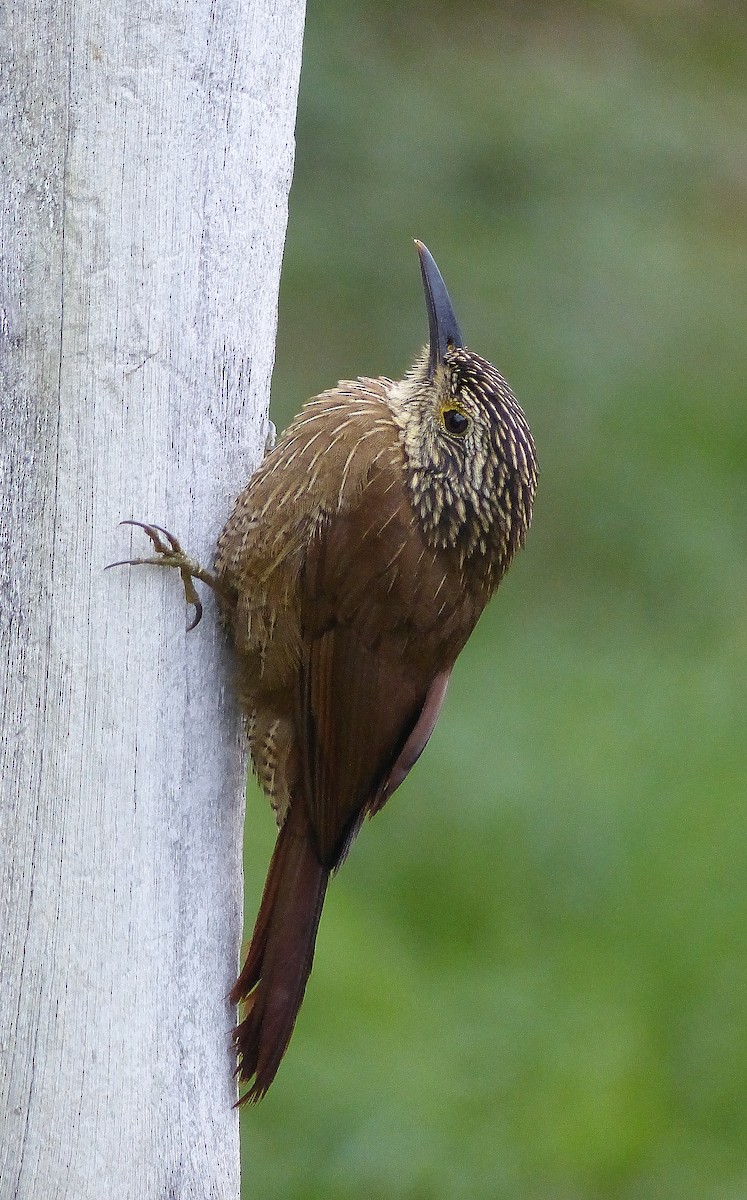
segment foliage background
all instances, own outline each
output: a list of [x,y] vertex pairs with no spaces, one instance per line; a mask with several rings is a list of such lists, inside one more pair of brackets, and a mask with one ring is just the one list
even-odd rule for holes
[[[413,235],[423,238],[438,258],[470,346],[493,359],[511,380],[531,420],[543,468],[530,542],[460,660],[444,714],[422,762],[382,815],[365,828],[328,898],[313,973],[290,1052],[266,1101],[244,1117],[246,1196],[263,1200],[485,1198],[723,1200],[747,1195],[747,820],[745,809],[747,762],[747,414],[744,383],[747,238],[747,11],[742,3],[670,0],[389,5],[382,0],[310,0],[273,402],[279,427],[313,393],[356,373],[401,375],[427,334]],[[246,857],[252,907],[275,834],[266,803],[251,793]]]

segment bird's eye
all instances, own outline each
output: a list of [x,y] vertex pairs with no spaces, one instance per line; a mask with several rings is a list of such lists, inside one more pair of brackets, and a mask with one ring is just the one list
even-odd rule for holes
[[465,435],[469,426],[469,418],[460,410],[456,408],[447,408],[442,413],[442,420],[446,432],[455,436],[462,437]]

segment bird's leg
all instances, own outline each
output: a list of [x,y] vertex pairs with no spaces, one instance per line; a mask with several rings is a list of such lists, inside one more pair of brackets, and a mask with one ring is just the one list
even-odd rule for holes
[[187,556],[177,538],[161,527],[132,520],[125,520],[121,524],[136,526],[143,529],[151,541],[156,552],[154,557],[124,560],[111,564],[106,568],[127,565],[154,565],[164,567],[173,567],[179,570],[182,580],[187,604],[193,606],[195,610],[194,618],[187,625],[187,631],[194,629],[202,618],[203,608],[194,584],[194,579],[199,579],[221,595],[228,595],[228,590],[215,575]]

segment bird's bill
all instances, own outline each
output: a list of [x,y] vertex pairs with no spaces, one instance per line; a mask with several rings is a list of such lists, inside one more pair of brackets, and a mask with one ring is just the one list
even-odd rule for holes
[[429,323],[430,341],[429,373],[432,378],[437,365],[443,362],[445,354],[450,347],[462,347],[464,343],[448,292],[436,262],[425,245],[416,238],[415,242],[419,257]]

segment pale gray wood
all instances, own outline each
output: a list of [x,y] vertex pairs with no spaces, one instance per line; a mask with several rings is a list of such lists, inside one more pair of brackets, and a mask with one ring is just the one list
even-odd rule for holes
[[103,572],[105,563],[146,550],[143,536],[116,525],[123,518],[153,519],[172,529],[194,555],[210,563],[215,537],[264,442],[302,38],[302,0],[6,0],[0,6],[0,664],[3,675],[0,721],[0,1192],[1,1200],[238,1198],[238,1129],[228,1032],[236,1016],[225,1000],[236,966],[240,935],[244,743],[231,691],[227,652],[209,595],[203,625],[187,636],[180,581],[174,572],[141,569]]

